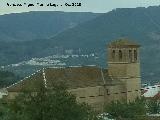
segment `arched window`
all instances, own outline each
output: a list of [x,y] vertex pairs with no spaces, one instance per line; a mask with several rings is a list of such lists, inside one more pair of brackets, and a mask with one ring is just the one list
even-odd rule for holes
[[112,58],[114,61],[115,57],[115,50],[113,50],[112,53]]
[[134,61],[137,61],[137,50],[134,50]]
[[119,60],[122,60],[122,52],[123,51],[119,50]]
[[129,61],[132,62],[132,50],[129,50]]

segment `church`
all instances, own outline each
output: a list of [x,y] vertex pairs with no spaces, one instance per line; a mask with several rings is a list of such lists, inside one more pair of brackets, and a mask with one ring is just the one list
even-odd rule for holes
[[141,92],[140,90],[141,84],[140,65],[140,61],[139,57],[140,57],[139,51],[140,45],[134,42],[127,39],[119,39],[114,41],[107,45],[107,49],[108,61],[107,59],[108,68],[101,68],[97,66],[80,66],[60,68],[44,68],[40,70],[28,77],[6,88],[8,92],[7,99],[14,99],[19,93],[23,91],[23,89],[28,90],[32,92],[35,92],[38,86],[42,85],[47,88],[52,88],[56,82],[64,82],[68,89],[67,90],[76,96],[76,100],[81,103],[82,102],[87,103],[92,106],[95,110],[102,111],[105,104],[109,103],[112,101],[134,101],[136,98],[141,96]]

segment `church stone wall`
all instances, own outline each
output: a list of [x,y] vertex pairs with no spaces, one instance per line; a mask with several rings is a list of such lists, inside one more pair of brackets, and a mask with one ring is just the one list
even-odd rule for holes
[[141,86],[140,79],[142,78],[130,78],[126,80],[126,85],[128,94],[127,95],[127,101],[133,101],[138,97],[140,97],[141,93],[140,88],[141,88],[140,84]]
[[111,63],[108,65],[108,71],[110,76],[115,77],[140,77],[140,63],[118,63],[120,64],[113,63],[115,64]]
[[97,86],[95,87],[90,87],[80,88],[68,90],[70,92],[75,95],[78,102],[82,103],[84,102],[92,106],[95,110],[102,111],[103,111],[104,103],[104,94],[105,96],[104,91],[105,90],[103,86]]
[[105,103],[107,104],[113,101],[122,101],[126,100],[126,89],[124,85],[116,85],[112,86],[106,86],[105,89],[106,90],[105,93],[106,91],[105,96]]
[[99,111],[103,111],[103,110],[105,106],[105,104],[107,104],[113,101],[123,101],[127,99],[126,88],[124,85],[114,85],[112,86],[100,86],[92,87],[80,88],[68,90],[70,92],[75,95],[78,102],[82,103],[84,102],[92,106],[95,110]]

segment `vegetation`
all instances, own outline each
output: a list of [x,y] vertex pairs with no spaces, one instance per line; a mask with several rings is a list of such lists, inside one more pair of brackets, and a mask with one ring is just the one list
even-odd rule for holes
[[[47,89],[42,86],[41,85],[37,91],[38,92],[33,92],[31,93],[27,91],[26,91],[22,94],[21,94],[15,98],[17,99],[8,102],[4,99],[0,101],[0,120],[98,120],[104,120],[103,117],[96,117],[97,115],[90,106],[84,103],[77,103],[76,101],[76,97],[68,92],[67,93],[66,88],[63,84],[60,84],[60,83],[55,85],[52,89]],[[154,114],[159,112],[160,106],[159,102],[155,100],[151,100],[147,101],[144,99],[136,99],[135,101],[127,103],[128,102],[121,102],[117,101],[110,104],[106,105],[104,112],[107,114],[107,118],[108,116],[112,116],[118,120],[152,120],[152,118],[145,115],[148,113]],[[156,120],[155,117],[154,120]]]
[[[146,101],[146,100],[142,98],[143,99],[138,99],[132,102],[126,103],[128,102],[122,102],[116,101],[118,102],[113,102],[105,107],[105,112],[108,113],[113,116],[119,120],[123,119],[132,120],[151,120],[151,118],[149,118],[145,115],[148,113],[154,113],[154,114],[158,113],[159,108],[160,110],[159,102],[152,100]],[[149,107],[146,107],[147,106]]]
[[152,99],[148,101],[147,104],[148,112],[151,114],[155,114],[160,113],[160,101],[155,99]]
[[143,100],[138,99],[134,102],[128,102],[130,103],[125,102],[121,102],[117,101],[118,102],[113,102],[110,104],[106,106],[105,110],[108,114],[109,113],[113,116],[120,119],[121,118],[136,118],[136,116],[143,115],[145,115],[146,114],[145,103]]
[[6,104],[1,104],[0,109],[1,110],[0,117],[1,118],[0,120],[31,120],[95,120],[96,118],[94,113],[89,106],[83,103],[84,104],[77,103],[76,100],[75,96],[74,96],[66,91],[66,88],[62,85],[55,85],[54,88],[50,89],[48,89],[41,87],[38,91],[33,93],[25,92],[26,93],[20,95],[14,100],[13,101]]

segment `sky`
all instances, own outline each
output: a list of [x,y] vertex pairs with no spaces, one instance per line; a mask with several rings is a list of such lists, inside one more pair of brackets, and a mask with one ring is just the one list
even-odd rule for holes
[[[0,12],[1,16],[3,14],[16,13],[32,11],[57,11],[76,12],[90,12],[101,13],[105,13],[112,10],[112,9],[119,8],[130,8],[141,7],[156,6],[160,5],[160,0],[0,0]],[[69,4],[74,3],[81,3],[81,6],[65,6],[65,3]],[[46,5],[50,3],[55,4],[60,6],[48,6]],[[13,6],[13,4],[22,4],[22,6]],[[29,4],[34,4],[34,6],[30,6],[28,7]],[[43,4],[43,6],[38,6],[41,4]],[[8,2],[9,6],[7,4]],[[39,3],[39,5],[36,4]],[[25,5],[23,4],[26,3]]]

